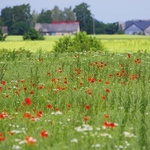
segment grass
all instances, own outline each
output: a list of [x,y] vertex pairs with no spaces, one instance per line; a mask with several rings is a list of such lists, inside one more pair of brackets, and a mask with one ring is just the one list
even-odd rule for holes
[[[150,38],[149,36],[135,35],[96,35],[96,37],[99,41],[100,39],[102,43],[105,47],[107,51],[112,52],[120,52],[124,53],[125,52],[136,52],[142,50],[146,51],[145,50],[149,53],[150,51]],[[61,37],[59,36],[46,36],[44,41],[23,41],[22,36],[8,36],[5,42],[0,42],[0,49],[8,49],[12,51],[12,50],[25,49],[34,52],[41,50],[46,51],[52,51],[54,45],[56,40],[59,40],[57,39]]]
[[150,87],[150,54],[145,52],[131,53],[92,52],[76,53],[65,53],[56,55],[51,52],[40,51],[35,53],[28,51],[21,50],[12,52],[4,50],[0,54],[0,142],[0,150],[6,150],[18,149],[27,150],[56,150],[60,149],[65,150],[91,150],[95,149],[106,150],[118,149],[136,150],[149,149],[150,145],[150,131],[149,127],[150,117],[150,95],[149,91]]

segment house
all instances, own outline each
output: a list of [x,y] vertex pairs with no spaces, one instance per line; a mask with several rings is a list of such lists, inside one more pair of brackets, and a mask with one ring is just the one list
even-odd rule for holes
[[79,22],[77,21],[56,21],[54,22],[50,23],[52,24],[46,23],[36,23],[35,28],[38,31],[44,35],[63,35],[70,34],[74,34],[80,31],[80,29]]
[[8,35],[8,27],[6,26],[0,26],[0,28],[2,31],[4,35]]
[[127,34],[133,34],[138,35],[136,34],[146,35],[150,35],[150,20],[131,20],[133,21],[129,21],[125,22],[124,27],[124,33]]

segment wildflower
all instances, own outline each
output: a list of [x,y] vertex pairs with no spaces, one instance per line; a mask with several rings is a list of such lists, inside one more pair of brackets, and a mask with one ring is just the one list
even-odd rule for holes
[[34,138],[30,136],[26,136],[25,139],[26,143],[29,144],[35,144],[36,140],[35,138],[34,140]]
[[40,132],[41,137],[46,138],[48,137],[48,132],[44,130]]
[[39,89],[43,89],[44,87],[44,85],[39,85],[38,87]]
[[131,54],[128,54],[128,58],[131,58]]
[[23,105],[26,105],[30,106],[32,104],[32,100],[29,98],[25,98],[24,102],[23,100]]
[[38,118],[42,117],[43,112],[42,111],[38,111],[40,112],[36,112],[38,113],[36,114]]
[[0,87],[0,91],[2,91],[2,87]]
[[71,107],[71,104],[67,104],[68,109],[72,108]]
[[106,100],[106,96],[104,95],[102,96],[101,97],[102,100]]
[[94,79],[96,78],[90,77],[88,78],[88,82],[93,83],[97,80]]
[[107,127],[114,128],[115,126],[116,125],[112,122],[104,122],[103,125],[105,127]]
[[4,81],[1,81],[2,86],[3,85],[6,85],[6,81],[2,80]]
[[52,104],[47,104],[47,108],[50,109],[52,109]]
[[89,105],[85,105],[85,109],[88,110],[90,109],[90,106]]
[[78,139],[75,139],[75,138],[70,141],[73,143],[78,143]]
[[109,115],[108,114],[104,114],[104,116],[107,120],[109,117]]
[[141,63],[140,59],[136,59],[133,61],[137,64]]
[[30,91],[30,94],[33,95],[34,93],[34,91]]
[[5,141],[6,140],[2,133],[0,131],[0,141]]
[[131,137],[129,138],[134,137],[135,137],[135,135],[129,132],[124,131],[123,133],[125,137]]
[[111,91],[108,89],[104,90],[108,93]]
[[84,121],[88,121],[89,119],[89,117],[85,116],[84,119]]
[[26,118],[31,118],[32,117],[30,113],[28,112],[27,112],[23,114],[23,117]]

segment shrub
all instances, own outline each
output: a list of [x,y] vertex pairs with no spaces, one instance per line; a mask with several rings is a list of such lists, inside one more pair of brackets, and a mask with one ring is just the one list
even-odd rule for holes
[[3,34],[3,32],[0,28],[0,41],[5,41],[5,40],[7,36],[8,35]]
[[24,34],[23,37],[24,40],[44,40],[44,36],[38,32],[38,31],[33,28],[30,28],[32,29],[28,29],[30,30]]
[[85,33],[87,32],[78,32],[80,33],[76,33],[72,39],[71,36],[65,36],[61,38],[57,41],[56,42],[53,49],[56,52],[80,52],[93,50],[94,51],[103,50],[104,48],[99,40],[98,41],[95,37],[89,36]]

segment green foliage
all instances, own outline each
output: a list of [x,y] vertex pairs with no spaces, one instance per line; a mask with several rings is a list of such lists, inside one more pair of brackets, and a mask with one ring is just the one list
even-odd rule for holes
[[89,36],[85,33],[87,32],[79,32],[81,33],[76,33],[74,37],[72,38],[69,36],[64,36],[62,39],[61,37],[58,41],[57,40],[53,49],[56,52],[80,52],[93,50],[95,51],[99,50],[103,50],[104,48],[99,40],[98,41],[95,37]]
[[37,31],[35,29],[31,28],[30,30],[23,35],[23,39],[26,40],[44,40],[44,36],[42,35]]
[[1,13],[1,17],[5,26],[8,26],[9,30],[9,34],[16,35],[23,35],[30,27],[30,25],[32,21],[32,17],[30,13],[30,5],[28,4],[22,4],[24,5],[15,6],[11,8],[12,7],[7,7],[3,9],[2,9]]
[[6,34],[5,36],[0,28],[0,30],[0,41],[5,41],[6,37],[8,36]]
[[80,27],[81,31],[84,31],[88,33],[88,34],[92,34],[93,32],[93,20],[91,12],[89,9],[89,5],[83,2],[84,3],[80,3],[82,4],[76,6],[73,11],[74,11],[74,12],[76,15],[77,21],[81,22],[80,23]]
[[40,23],[51,23],[52,21],[52,19],[51,14],[52,14],[51,10],[46,10],[42,9],[42,10],[38,17],[37,22]]

